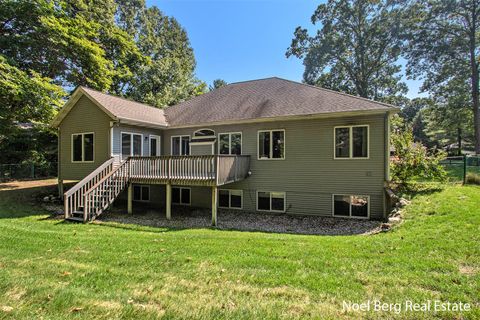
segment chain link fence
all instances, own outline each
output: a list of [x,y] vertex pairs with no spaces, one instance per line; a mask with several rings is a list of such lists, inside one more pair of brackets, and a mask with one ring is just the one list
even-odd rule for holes
[[448,157],[440,162],[447,172],[449,180],[453,182],[457,182],[468,183],[469,177],[480,176],[480,156],[476,155],[470,156],[460,156]]
[[0,164],[0,181],[14,180],[21,179],[32,179],[52,177],[57,177],[57,162],[50,162],[48,163],[43,163],[37,164],[33,163],[11,164]]

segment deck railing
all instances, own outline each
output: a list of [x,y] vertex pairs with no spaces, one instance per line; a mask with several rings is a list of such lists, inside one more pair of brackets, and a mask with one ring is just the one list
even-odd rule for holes
[[153,157],[139,156],[129,157],[130,174],[130,178],[147,181],[152,180],[165,180],[204,181],[210,181],[214,184],[220,185],[245,178],[248,175],[250,156],[226,155],[193,155],[189,156],[159,156]]

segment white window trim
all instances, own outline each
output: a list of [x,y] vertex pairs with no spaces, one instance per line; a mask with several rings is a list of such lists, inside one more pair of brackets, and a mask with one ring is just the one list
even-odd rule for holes
[[144,154],[144,142],[143,140],[144,138],[142,133],[131,132],[125,131],[121,131],[120,134],[120,155],[122,159],[124,157],[123,152],[123,142],[122,140],[123,134],[128,134],[131,136],[130,139],[130,154],[126,157],[130,156],[133,156],[133,136],[135,135],[139,135],[141,138],[141,152],[140,156],[143,156]]
[[[224,132],[218,134],[218,153],[220,156],[220,140],[221,142],[220,136],[223,135],[228,135],[229,137],[229,153],[224,155],[232,155],[231,150],[231,138],[232,134],[240,134],[241,139],[240,140],[241,151],[240,155],[244,154],[243,153],[243,133],[241,132]],[[258,149],[258,144],[257,147]]]
[[[286,134],[285,129],[271,129],[267,130],[258,130],[257,133],[257,147],[256,145],[257,151],[257,160],[264,160],[268,161],[273,160],[285,160],[286,158]],[[283,131],[284,135],[284,153],[282,158],[272,158],[274,157],[268,158],[260,158],[259,149],[259,134],[263,132],[270,132],[271,137],[270,140],[270,155],[274,156],[273,155],[273,142],[272,138],[273,134],[276,131]]]
[[[191,149],[190,144],[191,136],[189,135],[175,135],[170,137],[170,155],[173,155],[173,139],[176,138],[180,137],[180,152],[182,148],[181,142],[182,138],[183,137],[188,137],[189,139],[189,152],[191,155]],[[184,156],[181,154],[180,154],[180,155]]]
[[[140,200],[135,200],[132,194],[132,200],[136,202],[150,202],[151,200],[151,192],[150,185],[133,184],[133,188],[138,187],[140,187]],[[146,187],[148,188],[148,200],[142,200],[142,197],[143,193],[142,188],[143,188]]]
[[[243,190],[239,189],[218,189],[218,192],[223,191],[228,191],[229,202],[229,206],[228,207],[224,207],[220,206],[220,204],[217,206],[220,208],[226,209],[243,210],[243,198],[244,200],[243,194]],[[240,208],[231,206],[231,191],[240,191],[241,195],[241,204]],[[219,199],[219,194],[218,197]]]
[[[333,132],[333,156],[335,160],[341,160],[362,159],[369,159],[370,153],[370,125],[366,124],[362,124],[364,125],[351,125],[339,126],[335,126]],[[353,128],[355,128],[356,127],[367,127],[367,157],[353,157]],[[349,157],[337,157],[336,154],[336,129],[340,129],[341,128],[349,128]]]
[[149,156],[152,156],[151,151],[151,142],[152,138],[158,139],[157,151],[159,156],[161,155],[161,136],[157,135],[154,135],[150,134],[149,137]]
[[[199,139],[199,140],[203,139],[207,139],[214,138],[216,137],[215,132],[215,130],[208,128],[202,128],[195,130],[193,133],[193,139]],[[207,136],[196,136],[195,133],[196,133],[203,130],[208,130],[213,132],[213,135]]]
[[[172,204],[186,206],[191,206],[191,202],[192,192],[191,187],[173,186],[172,187],[172,191],[173,193],[173,189],[180,189],[180,203],[173,202],[173,200],[172,199]],[[187,203],[182,203],[182,195],[181,190],[184,189],[188,189],[190,190],[189,195],[189,202]]]
[[[81,132],[79,133],[75,133],[71,134],[71,163],[94,163],[95,161],[95,132]],[[93,134],[93,160],[89,161],[87,161],[83,160],[85,158],[85,151],[84,140],[83,136],[88,134]],[[74,146],[73,141],[74,141],[73,137],[81,134],[82,138],[82,160],[81,160],[79,161],[74,161]]]
[[[287,200],[286,202],[287,197],[286,196],[286,192],[278,191],[271,191],[257,190],[256,193],[256,211],[263,212],[273,212],[284,213],[286,212],[286,208]],[[258,196],[260,192],[267,193],[269,193],[270,197],[270,208],[272,208],[272,194],[273,192],[278,193],[283,193],[284,197],[284,210],[274,210],[270,209],[270,210],[259,209],[258,207],[259,201]]]
[[[339,218],[360,219],[370,219],[370,213],[371,205],[370,196],[368,195],[348,194],[332,194],[332,217]],[[367,197],[368,204],[368,208],[367,217],[352,216],[352,206],[350,202],[349,211],[349,216],[344,216],[336,215],[334,214],[335,204],[335,196],[346,196],[350,197],[354,196],[361,197]]]

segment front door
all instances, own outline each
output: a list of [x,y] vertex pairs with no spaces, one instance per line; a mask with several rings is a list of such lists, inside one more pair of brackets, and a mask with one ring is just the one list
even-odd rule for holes
[[150,156],[159,156],[161,155],[160,148],[160,136],[152,135],[150,135],[150,144],[149,142],[150,150]]

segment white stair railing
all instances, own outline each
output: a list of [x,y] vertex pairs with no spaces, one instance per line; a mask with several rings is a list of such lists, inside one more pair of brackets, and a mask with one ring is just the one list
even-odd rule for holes
[[128,183],[129,179],[129,160],[126,160],[97,183],[84,194],[84,222],[93,220],[111,205],[119,194],[124,190]]
[[115,158],[111,158],[105,162],[70,189],[64,193],[64,206],[65,218],[71,217],[73,212],[78,211],[84,206],[84,196],[85,192],[91,188],[102,179],[108,175],[114,168]]

